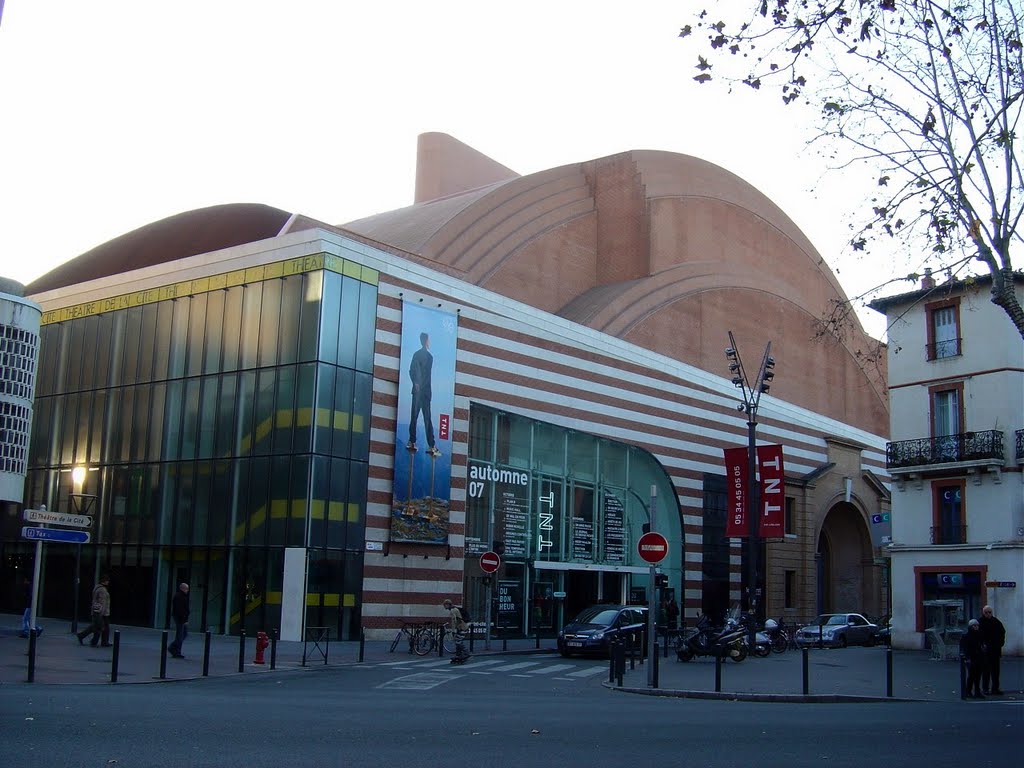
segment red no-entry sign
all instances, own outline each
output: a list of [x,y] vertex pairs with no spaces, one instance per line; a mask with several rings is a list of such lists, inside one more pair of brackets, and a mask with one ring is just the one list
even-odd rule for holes
[[496,553],[492,551],[488,551],[481,555],[479,562],[481,570],[485,573],[491,574],[497,571],[501,563],[500,556]]
[[649,532],[642,535],[638,541],[637,546],[637,550],[640,557],[647,562],[652,563],[657,563],[664,559],[668,553],[668,543],[666,538],[662,534],[655,532]]

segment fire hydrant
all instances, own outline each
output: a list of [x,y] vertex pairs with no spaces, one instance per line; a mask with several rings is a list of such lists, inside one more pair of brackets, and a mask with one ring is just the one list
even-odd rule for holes
[[269,645],[269,640],[268,636],[265,632],[261,631],[257,633],[256,644],[256,654],[254,660],[254,664],[264,664],[264,651]]

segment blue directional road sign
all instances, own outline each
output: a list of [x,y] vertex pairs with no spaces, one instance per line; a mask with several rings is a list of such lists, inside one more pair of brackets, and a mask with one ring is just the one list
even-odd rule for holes
[[33,527],[26,526],[21,529],[22,538],[30,540],[37,540],[52,541],[70,543],[87,543],[91,540],[89,532],[83,531]]

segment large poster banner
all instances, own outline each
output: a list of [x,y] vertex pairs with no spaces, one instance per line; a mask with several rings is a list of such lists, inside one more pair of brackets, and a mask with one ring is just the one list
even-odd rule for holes
[[726,523],[726,529],[725,536],[730,537],[745,537],[749,535],[749,524],[746,518],[748,486],[748,454],[747,447],[741,448],[728,448],[724,450],[727,484]]
[[424,307],[417,303],[405,302],[403,306],[391,529],[391,540],[440,544],[448,543],[451,459],[451,421],[454,409],[454,389],[457,340],[457,319],[454,314]]
[[759,526],[759,536],[766,538],[784,538],[785,483],[782,445],[764,445],[756,448],[759,469],[760,483],[760,502],[761,512]]

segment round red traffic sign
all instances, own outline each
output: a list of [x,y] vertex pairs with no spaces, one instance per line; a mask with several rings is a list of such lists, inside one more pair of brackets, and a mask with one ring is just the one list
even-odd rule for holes
[[664,559],[668,553],[668,543],[666,538],[662,534],[655,532],[649,532],[642,535],[638,541],[637,546],[637,550],[640,557],[647,562],[652,563],[657,563]]
[[496,553],[492,551],[488,551],[481,555],[479,561],[481,570],[488,574],[496,572],[500,566],[501,562],[500,556]]

